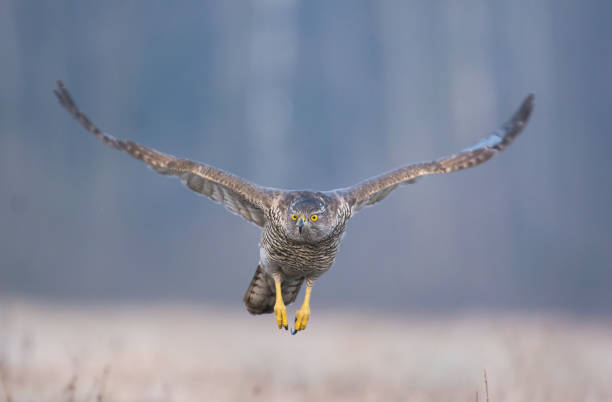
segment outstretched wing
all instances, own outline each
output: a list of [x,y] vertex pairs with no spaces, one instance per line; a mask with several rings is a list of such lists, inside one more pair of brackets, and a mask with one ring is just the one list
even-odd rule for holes
[[118,150],[124,151],[147,164],[160,174],[178,176],[187,187],[210,198],[215,201],[224,205],[227,209],[260,226],[264,225],[266,221],[266,209],[270,206],[275,190],[260,187],[234,175],[201,163],[176,158],[130,141],[119,140],[101,131],[79,110],[61,81],[58,81],[58,87],[54,92],[62,106],[88,131],[109,146]]
[[488,160],[508,146],[519,134],[525,126],[532,112],[534,103],[534,94],[529,94],[515,114],[499,129],[478,143],[456,154],[448,156],[432,161],[412,164],[372,178],[345,189],[335,190],[351,207],[353,213],[365,207],[376,203],[382,200],[401,184],[413,183],[418,177],[431,174],[448,173],[478,165]]

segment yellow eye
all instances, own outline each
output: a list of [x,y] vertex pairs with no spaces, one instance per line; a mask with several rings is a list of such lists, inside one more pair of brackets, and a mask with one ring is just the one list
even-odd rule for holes
[[294,214],[292,214],[291,217],[292,220],[296,221],[297,220],[297,216]]
[[310,219],[314,222],[318,220],[318,215],[316,214],[314,214],[310,216]]

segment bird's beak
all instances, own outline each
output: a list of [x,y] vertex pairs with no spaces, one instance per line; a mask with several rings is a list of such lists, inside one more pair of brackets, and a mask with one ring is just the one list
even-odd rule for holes
[[305,220],[304,216],[300,216],[297,222],[298,228],[300,234],[302,233],[302,229],[305,223]]

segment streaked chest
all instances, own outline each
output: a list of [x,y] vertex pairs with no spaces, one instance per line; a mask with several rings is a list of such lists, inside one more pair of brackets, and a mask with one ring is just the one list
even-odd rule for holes
[[315,244],[299,243],[292,241],[284,236],[272,227],[266,227],[262,234],[261,247],[260,251],[262,262],[279,266],[283,270],[290,274],[308,274],[314,271],[325,271],[333,264],[341,239],[341,233]]

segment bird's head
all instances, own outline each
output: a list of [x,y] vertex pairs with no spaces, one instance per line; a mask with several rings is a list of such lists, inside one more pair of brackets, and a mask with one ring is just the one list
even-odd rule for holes
[[333,229],[333,219],[324,201],[316,197],[310,196],[306,196],[295,199],[290,205],[287,211],[285,230],[291,239],[301,242],[316,242],[324,239],[330,234]]

